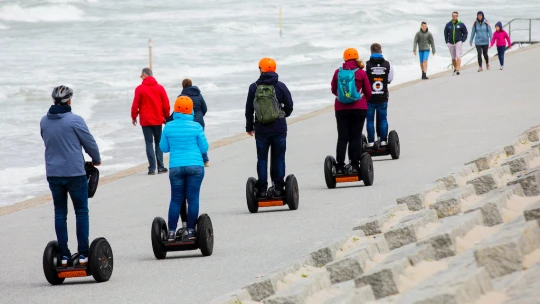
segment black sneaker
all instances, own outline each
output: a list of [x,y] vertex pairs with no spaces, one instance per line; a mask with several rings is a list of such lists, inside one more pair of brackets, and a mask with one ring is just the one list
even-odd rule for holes
[[182,237],[184,233],[185,231],[186,233],[186,228],[182,227],[183,228],[179,228],[176,233],[176,238],[178,239],[182,239]]
[[274,193],[274,197],[278,197],[279,198],[284,196],[285,192],[286,191],[282,188],[274,188],[273,193]]
[[156,174],[155,171],[151,170],[148,172],[148,175],[155,175]]
[[257,190],[256,197],[258,199],[266,199],[267,197],[267,191],[265,190],[261,191],[260,189],[258,192]]
[[336,166],[336,174],[339,175],[343,175],[345,171],[344,166]]
[[456,75],[460,75],[460,72],[458,71],[456,71]]
[[353,166],[351,166],[350,171],[349,171],[351,175],[357,175],[359,171],[357,167]]
[[158,174],[161,174],[169,172],[168,171],[168,169],[164,168],[160,168],[162,169],[158,169]]

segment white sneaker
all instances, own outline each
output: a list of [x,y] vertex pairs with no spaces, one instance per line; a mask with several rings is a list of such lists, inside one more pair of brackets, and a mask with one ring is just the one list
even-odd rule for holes
[[82,266],[86,266],[88,262],[88,257],[86,257],[82,255],[80,255],[79,258],[79,265]]
[[387,142],[385,141],[381,141],[381,146],[386,146],[387,144]]
[[61,261],[61,265],[64,267],[66,267],[69,259],[69,257],[65,256],[63,256]]
[[502,66],[501,65],[500,70],[503,70],[504,68],[504,66]]
[[372,142],[370,143],[368,143],[368,147],[370,147],[370,148],[374,146],[374,143]]

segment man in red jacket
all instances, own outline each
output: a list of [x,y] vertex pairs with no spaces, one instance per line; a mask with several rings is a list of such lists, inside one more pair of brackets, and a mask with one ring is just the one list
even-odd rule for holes
[[[146,144],[146,152],[149,164],[149,170],[148,175],[155,175],[156,165],[156,157],[157,159],[158,174],[165,173],[168,171],[164,166],[163,161],[163,153],[159,147],[162,131],[162,125],[169,116],[170,108],[169,100],[166,92],[163,86],[157,83],[150,68],[144,68],[141,74],[142,84],[137,87],[135,91],[135,95],[132,106],[131,111],[132,122],[135,127],[137,124],[137,116],[140,115],[140,124],[142,128]],[[155,154],[153,146],[155,144]]]

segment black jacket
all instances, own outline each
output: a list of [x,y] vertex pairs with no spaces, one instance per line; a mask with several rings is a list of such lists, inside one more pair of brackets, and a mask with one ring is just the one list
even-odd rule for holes
[[389,96],[388,84],[393,80],[393,76],[394,72],[389,62],[384,59],[380,54],[374,54],[366,64],[366,72],[370,81],[372,88],[372,95],[368,102],[368,103],[377,104],[381,103],[388,102]]
[[254,102],[256,89],[258,84],[274,85],[276,96],[281,106],[281,108],[285,113],[285,117],[289,117],[293,110],[293,102],[291,94],[289,90],[284,83],[278,81],[278,74],[273,72],[269,72],[265,73],[262,73],[259,79],[254,83],[250,85],[247,98],[245,110],[246,124],[246,133],[255,130],[256,133],[275,133],[288,131],[287,130],[286,118],[279,118],[274,122],[267,124],[258,123],[255,119],[254,114],[255,111],[254,106]]
[[460,41],[464,43],[466,42],[468,35],[468,31],[464,23],[462,23],[459,19],[455,25],[451,20],[447,25],[446,25],[444,30],[445,40],[446,43],[455,44]]

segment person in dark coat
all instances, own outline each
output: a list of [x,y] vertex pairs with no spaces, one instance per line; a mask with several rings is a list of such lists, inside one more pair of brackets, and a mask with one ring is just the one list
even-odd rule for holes
[[[185,78],[182,82],[183,89],[181,93],[178,97],[183,96],[187,96],[191,98],[193,102],[194,121],[199,123],[204,129],[205,127],[204,117],[207,111],[207,106],[205,101],[198,87],[192,85],[192,80]],[[208,155],[206,152],[203,156],[203,160],[205,167],[209,167],[209,160]]]

